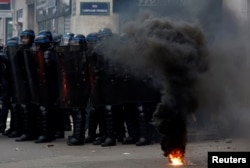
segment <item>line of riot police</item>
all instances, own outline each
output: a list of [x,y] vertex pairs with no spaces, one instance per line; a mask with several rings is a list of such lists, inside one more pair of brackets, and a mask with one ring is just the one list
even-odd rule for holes
[[[21,32],[20,37],[21,45],[16,38],[8,40],[5,53],[7,57],[5,73],[9,76],[8,83],[8,94],[6,103],[3,103],[10,112],[11,116],[10,128],[4,131],[6,124],[2,130],[3,134],[11,138],[17,138],[16,141],[29,141],[33,140],[37,143],[49,142],[59,138],[64,138],[65,131],[71,130],[70,118],[72,118],[73,130],[72,135],[68,136],[67,145],[82,145],[85,143],[93,143],[94,145],[109,146],[116,145],[117,141],[127,144],[135,144],[139,146],[147,145],[151,143],[155,136],[158,141],[158,135],[154,128],[150,123],[152,119],[152,115],[159,100],[160,95],[159,91],[150,86],[150,82],[153,77],[149,75],[139,79],[132,75],[130,68],[107,59],[103,55],[97,48],[109,38],[114,35],[110,29],[105,28],[96,33],[91,33],[86,36],[79,34],[67,33],[63,36],[57,35],[53,36],[51,32],[46,30],[40,31],[36,37],[33,30],[27,29]],[[7,110],[1,113],[5,116],[2,123],[6,123]]]

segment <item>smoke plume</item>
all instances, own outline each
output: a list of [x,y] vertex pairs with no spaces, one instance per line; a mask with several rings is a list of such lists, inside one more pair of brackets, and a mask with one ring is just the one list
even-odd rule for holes
[[152,16],[151,14],[146,12],[140,15],[139,20],[128,23],[124,29],[125,36],[125,40],[116,39],[114,38],[104,44],[105,47],[104,54],[113,60],[128,65],[132,68],[137,68],[137,77],[145,75],[149,69],[153,71],[156,76],[154,77],[162,88],[163,92],[162,98],[155,112],[154,117],[158,130],[162,135],[162,139],[161,146],[166,156],[174,149],[179,149],[184,153],[187,140],[186,119],[187,115],[195,111],[197,103],[193,90],[196,83],[201,73],[207,70],[208,66],[206,45],[203,33],[199,26],[190,23],[173,21],[168,18],[161,18]]

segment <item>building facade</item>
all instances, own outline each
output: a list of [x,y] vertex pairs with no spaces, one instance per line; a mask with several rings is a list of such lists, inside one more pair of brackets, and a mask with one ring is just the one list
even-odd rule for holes
[[[242,34],[248,34],[248,37],[250,37],[250,0],[236,0],[238,1],[232,0],[224,0],[223,9],[223,22],[229,22],[228,24],[231,24],[231,26],[233,26],[232,24],[236,25],[240,32],[242,32]],[[231,17],[233,16],[234,18]],[[232,21],[233,18],[233,23]]]
[[86,34],[93,32],[97,32],[100,29],[105,27],[109,27],[114,32],[119,32],[117,24],[119,21],[119,15],[113,11],[113,0],[94,0],[96,1],[90,0],[73,0],[73,8],[71,20],[71,31],[75,33],[79,33]]
[[58,32],[62,33],[71,31],[71,11],[72,13],[71,6],[71,0],[49,0],[51,1],[43,0],[37,0],[35,5],[36,11],[36,13],[37,31],[44,30],[44,29],[49,30],[52,32],[58,33]]
[[[18,35],[20,31],[26,28],[32,28],[36,33],[44,29],[57,33],[63,34],[69,32],[85,34],[95,32],[104,27],[110,27],[114,33],[122,33],[122,26],[131,20],[136,20],[137,14],[144,10],[149,10],[157,15],[171,17],[175,19],[180,19],[190,21],[199,21],[208,32],[212,32],[219,27],[219,25],[227,19],[228,13],[226,12],[229,8],[237,18],[237,24],[245,31],[249,34],[250,18],[249,10],[250,0],[198,0],[117,0],[0,0],[0,24],[4,26],[0,26],[0,40],[3,41],[11,36]],[[1,8],[4,8],[3,4],[10,2],[10,10],[1,10]],[[3,13],[7,11],[7,14]]]
[[12,29],[13,31],[12,24],[13,26],[12,19],[12,13],[11,0],[0,0],[0,45],[2,45],[4,44],[6,39],[12,36]]

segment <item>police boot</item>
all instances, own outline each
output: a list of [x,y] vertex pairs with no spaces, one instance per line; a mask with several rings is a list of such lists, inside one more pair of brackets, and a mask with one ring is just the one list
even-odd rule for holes
[[40,130],[40,136],[38,138],[35,142],[36,143],[42,143],[51,142],[53,139],[49,129],[50,129],[49,126],[49,115],[48,108],[47,108],[43,106],[41,106],[39,110]]
[[[60,109],[58,108],[60,107],[55,106],[57,107],[54,107],[53,111],[55,114],[55,116],[54,114],[51,122],[54,123],[55,133],[54,137],[56,138],[54,139],[59,139],[64,138],[65,135],[64,130],[65,132],[64,123],[64,115]],[[55,122],[56,121],[58,122]]]
[[136,125],[135,120],[134,122],[132,118],[126,120],[126,124],[128,132],[128,137],[124,138],[123,142],[121,143],[126,144],[135,144],[137,142],[138,138],[138,127],[136,127]]
[[33,125],[30,123],[32,123],[31,121],[35,118],[31,118],[29,112],[30,114],[30,112],[26,105],[22,104],[21,106],[22,116],[23,127],[23,131],[22,135],[18,138],[15,140],[19,142],[20,141],[27,141],[32,140],[36,137],[34,137],[32,131]]
[[10,138],[17,138],[17,137],[21,136],[22,132],[22,127],[21,122],[20,107],[18,105],[14,104],[12,104],[11,107],[11,120],[10,125],[11,131],[8,136]]
[[104,108],[102,107],[96,107],[96,111],[98,120],[99,128],[99,134],[98,134],[96,139],[95,140],[92,144],[95,145],[101,145],[105,140],[107,136],[107,131],[106,126],[107,128],[106,124],[107,125],[106,121],[106,117],[105,106]]
[[106,122],[105,124],[103,123],[107,121],[104,121],[100,123],[99,126],[99,136],[97,136],[97,137],[93,142],[92,144],[95,145],[100,145],[105,141],[106,137]]
[[63,111],[63,115],[64,127],[64,131],[72,131],[72,127],[70,117],[70,110],[68,109],[63,109],[65,110],[61,110]]
[[138,138],[138,118],[136,112],[136,108],[135,110],[134,106],[126,106],[125,109],[125,116],[124,116],[127,129],[128,133],[128,137],[124,138],[123,142],[121,143],[126,144],[135,144],[137,142]]
[[107,132],[107,136],[105,140],[101,145],[102,147],[111,146],[115,146],[116,144],[115,132],[114,127],[114,115],[112,110],[112,106],[111,105],[107,105],[109,106],[106,106],[105,111],[106,109],[106,118],[107,128],[106,126]]
[[85,137],[84,138],[85,132],[85,119],[86,121],[85,112],[84,110],[77,109],[73,109],[72,113],[73,123],[73,132],[72,136],[69,136],[68,139],[67,144],[70,146],[79,145],[83,145]]
[[138,107],[139,115],[139,139],[136,143],[136,146],[140,146],[149,145],[151,142],[149,125],[148,117],[146,112],[144,108],[142,107],[144,106],[140,106]]
[[0,101],[0,133],[4,133],[6,128],[6,125],[8,113],[8,109],[6,103],[4,101]]
[[88,123],[88,135],[85,140],[85,143],[90,143],[94,142],[94,141],[96,138],[96,131],[98,123],[98,118],[96,117],[98,117],[96,113],[95,109],[93,109],[89,112]]
[[3,118],[1,114],[1,111],[0,114],[0,121],[1,119],[0,124],[0,133],[4,133],[6,126],[4,123]]
[[126,132],[126,130],[124,120],[124,110],[123,106],[119,106],[121,105],[117,106],[117,108],[115,108],[116,113],[114,114],[115,120],[115,132],[116,138],[118,142],[123,142]]
[[4,118],[3,114],[2,110],[3,112],[3,109],[1,109],[2,111],[0,111],[0,133],[4,133],[6,127],[6,123],[4,122]]

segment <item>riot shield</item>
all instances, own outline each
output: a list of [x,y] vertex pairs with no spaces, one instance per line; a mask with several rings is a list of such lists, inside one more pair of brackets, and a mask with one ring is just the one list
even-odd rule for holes
[[45,76],[46,75],[45,72],[44,57],[44,53],[42,51],[24,50],[24,57],[25,63],[26,73],[28,77],[29,88],[31,96],[31,100],[33,103],[40,104],[48,104],[48,95],[47,82]]
[[111,60],[104,60],[104,67],[102,75],[99,80],[100,83],[99,84],[100,89],[98,95],[99,93],[102,99],[103,99],[103,103],[106,105],[110,104],[111,105],[116,105],[120,104],[120,99],[119,95],[120,89],[120,85],[118,76],[120,72],[117,70],[119,69],[118,64],[114,62]]
[[58,46],[56,49],[59,60],[59,73],[60,103],[62,108],[79,108],[86,107],[89,99],[90,88],[89,84],[88,67],[87,58],[85,54],[80,48],[79,46],[69,46],[71,47],[63,46]]
[[7,79],[7,57],[2,53],[0,53],[0,100],[2,100],[6,99],[9,91],[8,87],[8,83],[9,81]]
[[117,78],[117,74],[119,74],[119,72],[117,69],[117,65],[113,62],[109,60],[104,58],[104,56],[95,52],[91,52],[93,53],[88,56],[89,58],[90,66],[90,82],[92,87],[91,90],[91,103],[95,106],[111,105],[115,105],[119,104],[119,99],[118,95],[119,89],[118,89],[119,84]]
[[24,51],[21,46],[8,46],[7,49],[7,54],[9,61],[10,70],[11,78],[12,92],[12,96],[13,102],[17,103],[18,104],[23,103],[25,104],[29,102],[30,98],[30,96],[27,79],[27,75],[25,70],[24,55]]

